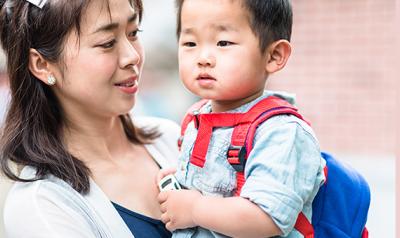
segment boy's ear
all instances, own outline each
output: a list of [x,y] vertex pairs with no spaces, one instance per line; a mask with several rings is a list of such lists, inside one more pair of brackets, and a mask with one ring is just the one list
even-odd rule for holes
[[53,76],[50,67],[51,69],[51,64],[35,49],[31,48],[29,51],[29,64],[28,66],[30,71],[35,77],[41,81],[46,84],[49,84],[48,79],[49,77]]
[[291,44],[286,40],[280,40],[273,42],[267,49],[267,54],[266,70],[268,74],[270,74],[278,71],[282,69],[286,64],[291,53]]

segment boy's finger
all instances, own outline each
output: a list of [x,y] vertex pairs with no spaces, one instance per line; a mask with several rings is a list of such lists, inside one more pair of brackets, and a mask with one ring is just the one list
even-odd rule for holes
[[173,232],[175,229],[171,222],[170,221],[166,223],[165,222],[166,226],[165,225],[166,229],[170,231],[171,232]]
[[161,203],[160,206],[160,210],[163,214],[164,213],[167,211],[167,207],[166,203]]
[[165,202],[167,200],[169,191],[163,191],[159,193],[157,197],[158,202],[161,204]]
[[161,221],[165,224],[167,224],[170,220],[167,214],[165,213],[164,212],[161,216]]

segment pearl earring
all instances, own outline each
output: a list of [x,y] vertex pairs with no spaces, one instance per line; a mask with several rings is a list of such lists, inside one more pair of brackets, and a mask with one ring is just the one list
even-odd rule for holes
[[56,81],[56,79],[53,75],[49,75],[47,79],[48,85],[53,86],[51,85],[55,85]]

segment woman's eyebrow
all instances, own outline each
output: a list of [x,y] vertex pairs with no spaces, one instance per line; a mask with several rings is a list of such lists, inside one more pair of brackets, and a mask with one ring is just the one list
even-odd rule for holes
[[[106,24],[102,26],[101,26],[95,30],[92,34],[94,34],[100,32],[107,31],[105,32],[112,31],[117,28],[118,28],[119,24],[120,23],[115,23],[111,22],[111,23]],[[127,20],[128,24],[129,23],[136,21],[138,16],[135,12],[134,14],[130,16]]]

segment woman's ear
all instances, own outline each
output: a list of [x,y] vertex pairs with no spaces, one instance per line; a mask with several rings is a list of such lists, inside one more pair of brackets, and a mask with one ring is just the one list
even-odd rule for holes
[[273,42],[267,49],[267,53],[268,55],[266,65],[266,70],[268,74],[270,74],[278,71],[282,69],[286,64],[291,53],[291,44],[286,40],[280,40]]
[[32,74],[41,81],[46,84],[51,86],[55,84],[56,82],[55,78],[52,72],[51,71],[51,66],[49,62],[35,49],[30,48],[29,53],[29,69]]

